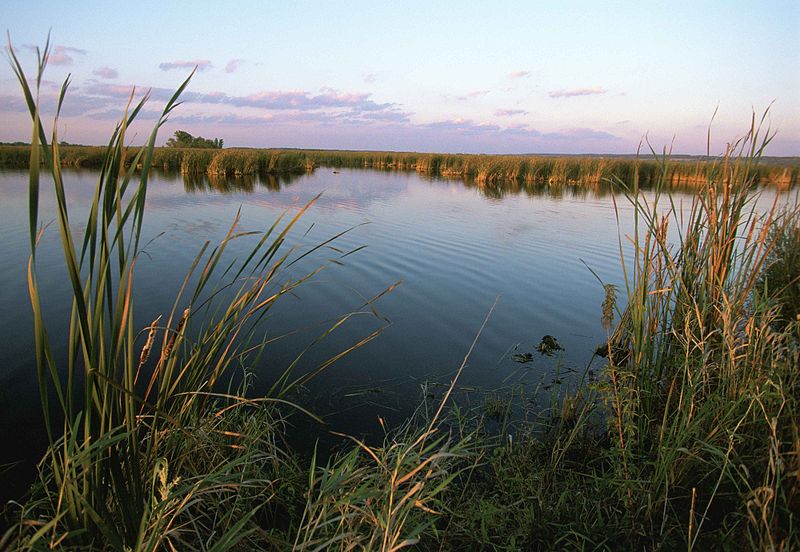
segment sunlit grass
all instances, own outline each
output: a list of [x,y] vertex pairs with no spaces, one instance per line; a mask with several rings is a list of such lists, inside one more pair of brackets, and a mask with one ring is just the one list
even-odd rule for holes
[[512,445],[499,434],[484,464],[470,480],[449,490],[450,509],[444,525],[444,549],[490,547],[501,550],[574,547],[581,549],[726,549],[791,550],[800,546],[798,507],[800,503],[800,324],[794,292],[799,279],[795,242],[800,222],[800,205],[758,211],[752,193],[755,165],[772,136],[755,123],[750,133],[704,170],[711,181],[699,189],[687,211],[674,204],[668,192],[668,163],[658,158],[662,176],[654,191],[644,195],[637,184],[618,183],[626,193],[616,200],[632,202],[635,217],[634,232],[619,239],[633,244],[633,255],[623,258],[624,291],[607,287],[600,315],[609,332],[603,375],[594,385],[569,392],[536,422],[522,423]]
[[[186,149],[158,147],[153,150],[153,166],[161,169],[179,171],[185,174],[204,174],[221,176],[302,173],[321,166],[339,168],[368,168],[384,170],[409,170],[432,176],[465,179],[485,187],[497,185],[512,186],[527,185],[596,187],[615,179],[631,186],[635,179],[641,187],[649,187],[657,184],[673,188],[698,189],[714,178],[709,172],[712,163],[695,160],[666,160],[663,164],[651,159],[609,157],[439,154],[402,152],[262,149]],[[800,163],[787,162],[768,164],[762,163],[749,168],[753,185],[768,185],[783,189],[795,186],[800,178]],[[63,146],[61,157],[62,165],[72,167],[101,168],[104,149],[85,146]],[[30,147],[0,145],[0,167],[27,167]]]

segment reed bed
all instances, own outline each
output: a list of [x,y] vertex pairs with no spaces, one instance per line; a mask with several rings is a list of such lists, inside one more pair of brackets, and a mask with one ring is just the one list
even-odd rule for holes
[[[153,147],[150,169],[159,169],[167,171],[177,171],[191,175],[204,174],[216,176],[241,176],[261,174],[277,174],[300,173],[312,171],[314,167],[312,160],[301,152],[274,150],[236,149],[217,149]],[[105,160],[105,148],[90,146],[59,146],[61,167],[101,169]],[[8,145],[0,145],[0,166],[10,168],[28,168],[31,150],[30,146]],[[125,167],[130,167],[136,158],[126,158],[122,160]],[[136,168],[142,168],[141,163],[137,161]]]
[[[709,163],[689,160],[684,161],[668,160],[665,175],[661,163],[648,159],[604,157],[438,154],[395,152],[377,152],[300,150],[313,160],[315,165],[335,167],[413,170],[427,175],[471,179],[482,185],[502,183],[563,185],[568,184],[593,186],[614,180],[631,185],[635,177],[640,186],[651,186],[657,183],[679,187],[699,187],[713,177],[708,171]],[[800,165],[789,162],[782,162],[775,165],[760,164],[751,168],[753,183],[787,188],[797,184],[800,173]]]
[[[800,548],[800,314],[798,308],[800,205],[757,212],[751,194],[759,176],[758,163],[771,137],[757,125],[722,158],[708,163],[688,212],[680,209],[670,198],[671,164],[665,157],[633,165],[631,176],[617,176],[615,201],[630,201],[634,208],[635,232],[619,238],[624,290],[604,283],[606,299],[598,309],[609,338],[598,350],[603,365],[594,383],[578,382],[552,397],[548,408],[515,420],[513,402],[532,405],[525,393],[488,394],[484,413],[450,403],[469,353],[436,403],[423,388],[423,408],[401,428],[389,428],[377,447],[344,435],[342,448],[323,463],[315,452],[307,463],[285,446],[286,412],[300,408],[286,401],[289,392],[351,350],[345,351],[309,374],[294,374],[295,363],[283,370],[267,397],[247,398],[247,377],[234,388],[234,366],[245,366],[263,347],[246,339],[275,302],[314,274],[284,281],[280,277],[293,261],[282,245],[303,211],[258,235],[251,255],[240,264],[225,262],[226,244],[248,236],[232,229],[221,245],[202,248],[169,314],[143,326],[134,322],[132,284],[150,169],[154,166],[156,132],[187,83],[169,101],[146,146],[129,156],[124,146],[126,130],[142,104],[131,107],[104,151],[101,172],[82,241],[73,234],[61,178],[61,152],[56,135],[47,141],[28,82],[11,49],[11,56],[34,123],[29,163],[31,257],[28,280],[35,323],[37,380],[50,444],[29,495],[13,511],[14,523],[0,540],[0,548],[27,550],[389,550],[650,549],[721,549],[794,550]],[[40,237],[38,195],[42,166],[54,181],[58,212],[56,221],[72,286],[72,310],[66,363],[55,357],[38,290],[36,253]],[[477,172],[466,159],[431,156],[424,166]],[[546,173],[570,179],[585,173],[554,158]],[[641,175],[654,179],[654,191],[642,194]],[[633,256],[623,257],[622,240],[633,242]],[[248,156],[225,162],[245,169]],[[45,66],[47,47],[38,66],[39,81]],[[526,176],[536,170],[532,163],[519,171]]]
[[[698,189],[715,176],[709,173],[710,163],[696,160],[671,160],[666,163],[666,173],[659,162],[649,159],[609,157],[435,154],[424,153],[317,150],[257,149],[187,149],[159,147],[153,151],[153,167],[169,170],[178,170],[186,174],[205,174],[223,176],[299,173],[308,172],[319,166],[338,168],[362,168],[415,171],[429,176],[465,179],[483,187],[499,186],[556,186],[575,185],[595,187],[614,181],[621,181],[630,186],[635,178],[639,186],[646,187],[658,184],[683,189]],[[786,190],[796,185],[800,176],[800,163],[781,158],[772,164],[761,163],[750,168],[752,174],[748,176],[755,185],[767,185]],[[84,146],[64,146],[61,161],[64,166],[98,168],[102,165],[103,148]],[[0,167],[27,167],[29,147],[0,145]]]

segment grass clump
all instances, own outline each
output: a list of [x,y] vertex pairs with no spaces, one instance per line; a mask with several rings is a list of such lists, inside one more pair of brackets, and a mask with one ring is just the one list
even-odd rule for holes
[[776,324],[779,329],[784,329],[800,316],[800,224],[790,211],[785,211],[778,218],[789,218],[785,224],[778,225],[772,230],[775,243],[759,282],[759,289],[765,296],[774,298],[777,305],[777,313]]
[[[159,317],[141,331],[135,328],[133,282],[156,135],[188,83],[188,78],[166,105],[146,144],[129,158],[125,145],[126,131],[148,98],[128,108],[103,153],[102,166],[82,238],[73,232],[61,172],[61,151],[55,129],[49,142],[41,123],[36,95],[10,46],[9,51],[33,121],[29,177],[31,254],[28,269],[28,284],[35,325],[36,373],[49,447],[39,466],[39,478],[18,515],[18,522],[3,538],[2,544],[21,549],[224,550],[248,542],[269,542],[270,520],[281,507],[273,497],[286,471],[293,473],[290,457],[277,446],[281,416],[271,409],[290,391],[352,350],[340,353],[309,374],[292,374],[294,364],[278,375],[268,397],[253,400],[233,391],[237,368],[251,363],[264,346],[250,340],[257,324],[278,300],[316,273],[288,279],[284,272],[296,262],[281,245],[308,205],[287,222],[280,219],[262,234],[238,232],[236,219],[224,240],[213,249],[206,243],[197,256],[167,317]],[[71,288],[72,304],[65,359],[57,358],[40,297],[37,271],[40,171],[43,166],[54,184],[57,211],[56,220]],[[251,237],[257,241],[243,262],[228,263],[223,255],[231,241]],[[41,51],[35,83],[41,82],[50,48]],[[54,127],[69,84],[63,84]],[[141,167],[141,171],[126,171],[125,166]],[[359,342],[364,344],[380,332],[376,332]],[[334,328],[346,321],[347,317],[334,322]]]
[[434,539],[435,521],[446,506],[442,499],[444,492],[458,473],[459,466],[472,451],[469,436],[455,439],[431,426],[415,426],[413,418],[407,425],[388,436],[381,447],[370,447],[356,439],[355,445],[322,468],[316,468],[313,462],[308,487],[308,498],[294,546],[295,550],[397,550]]
[[[749,135],[731,147],[729,154],[706,169],[713,181],[699,190],[686,217],[658,187],[653,198],[646,199],[635,186],[627,194],[635,209],[634,258],[623,262],[628,302],[617,337],[629,352],[623,365],[609,364],[609,404],[616,438],[614,444],[630,505],[637,507],[655,535],[673,538],[683,537],[688,548],[745,537],[756,548],[787,546],[796,538],[796,516],[791,497],[798,493],[796,476],[798,433],[796,327],[779,333],[771,329],[777,313],[773,299],[757,286],[781,234],[798,221],[797,209],[783,217],[776,216],[777,203],[763,215],[756,210],[751,193],[755,165],[772,137],[754,123]],[[670,224],[676,229],[677,244],[668,238]],[[769,505],[757,497],[763,494],[773,497]],[[753,507],[758,503],[761,511],[754,518]]]

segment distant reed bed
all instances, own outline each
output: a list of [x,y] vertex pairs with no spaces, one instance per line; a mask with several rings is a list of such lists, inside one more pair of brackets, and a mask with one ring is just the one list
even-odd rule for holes
[[[308,172],[314,169],[313,161],[303,152],[261,149],[213,149],[160,147],[152,149],[152,168],[180,172],[191,175],[204,174],[216,176],[242,176],[260,174],[279,174]],[[102,169],[106,153],[104,147],[67,145],[60,147],[61,167],[86,168]],[[0,145],[0,167],[15,168],[27,168],[31,157],[31,147],[26,145]],[[142,163],[131,156],[122,160],[125,166],[136,165],[141,169]]]
[[[217,176],[242,176],[260,174],[281,174],[309,172],[320,166],[335,168],[361,168],[415,171],[429,176],[470,180],[480,186],[502,185],[506,186],[531,185],[557,186],[564,185],[596,186],[614,181],[621,181],[629,185],[636,180],[640,186],[654,186],[657,182],[676,188],[700,187],[710,180],[709,162],[699,159],[672,159],[664,165],[652,159],[638,159],[633,157],[448,154],[401,152],[235,148],[211,149],[159,147],[153,149],[153,167],[190,174],[205,174]],[[773,186],[784,189],[795,186],[800,178],[800,161],[789,158],[753,166],[747,178],[755,184]],[[89,146],[62,146],[62,165],[71,167],[98,168],[102,167],[104,148]],[[0,145],[0,166],[26,168],[30,157],[30,146]]]
[[[443,154],[400,152],[341,151],[329,150],[301,150],[317,166],[409,170],[433,176],[466,178],[481,184],[505,183],[559,185],[572,184],[596,185],[604,182],[621,181],[631,185],[635,178],[641,186],[647,186],[659,183],[680,187],[699,186],[709,181],[709,163],[701,160],[669,160],[665,165],[652,159],[637,159],[633,157],[503,155],[468,154]],[[762,164],[751,168],[752,174],[748,175],[754,183],[770,185],[786,188],[797,184],[800,173],[800,163],[784,161],[772,165]]]

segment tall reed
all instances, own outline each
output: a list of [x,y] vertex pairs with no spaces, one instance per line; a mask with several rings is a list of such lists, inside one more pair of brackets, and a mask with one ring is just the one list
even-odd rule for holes
[[445,492],[446,513],[438,523],[442,533],[434,549],[714,549],[793,550],[800,547],[800,323],[795,292],[800,281],[796,251],[800,206],[779,197],[770,205],[758,207],[754,168],[773,136],[754,118],[750,133],[702,170],[710,177],[687,206],[676,203],[670,194],[668,157],[656,157],[657,185],[650,190],[620,180],[615,185],[633,208],[633,231],[618,238],[625,286],[605,285],[601,321],[609,331],[608,340],[597,352],[606,362],[596,382],[566,392],[544,412],[534,412],[528,420],[514,422],[496,436],[481,427],[478,448],[485,450],[485,461],[468,469],[469,477],[455,480]]
[[[724,527],[753,512],[753,523],[747,534],[756,548],[791,545],[791,529],[797,522],[790,503],[797,492],[798,424],[796,329],[775,332],[773,324],[780,299],[757,285],[781,236],[798,226],[798,206],[778,217],[778,199],[763,213],[757,208],[754,194],[755,167],[773,136],[754,118],[750,132],[742,139],[730,145],[727,154],[704,169],[709,182],[701,186],[686,212],[665,191],[669,176],[667,160],[661,159],[659,184],[648,197],[634,184],[626,194],[634,209],[634,231],[628,238],[635,248],[631,259],[622,257],[628,303],[615,336],[615,347],[623,347],[627,353],[620,362],[609,346],[609,372],[614,392],[610,397],[619,465],[635,470],[621,478],[627,498],[638,505],[654,533],[665,537],[677,527],[666,520],[686,510],[685,544],[691,549]],[[758,497],[765,493],[772,497],[768,505]],[[755,516],[753,503],[762,509]]]
[[[274,472],[268,459],[284,454],[273,443],[280,420],[264,404],[286,403],[280,398],[380,332],[376,331],[307,374],[292,374],[297,361],[279,374],[268,398],[246,399],[231,388],[232,369],[252,363],[264,346],[251,340],[256,325],[281,297],[291,292],[320,269],[294,278],[288,271],[295,263],[332,239],[300,255],[283,247],[288,234],[314,200],[286,221],[284,215],[262,234],[237,231],[238,214],[224,240],[213,249],[208,242],[201,249],[184,280],[170,312],[139,331],[134,321],[135,297],[132,291],[157,132],[174,108],[190,77],[185,80],[166,104],[145,145],[131,153],[125,147],[127,131],[148,98],[129,106],[103,152],[101,168],[82,238],[73,230],[61,171],[62,155],[57,134],[59,112],[69,85],[67,80],[61,89],[52,136],[48,139],[39,116],[38,89],[32,89],[21,65],[9,45],[12,63],[33,121],[29,169],[31,257],[28,266],[28,284],[34,320],[36,371],[49,448],[39,467],[39,479],[23,509],[19,525],[3,538],[22,548],[68,547],[128,550],[227,549],[260,533],[253,517],[270,503]],[[37,250],[44,230],[39,228],[40,169],[52,179],[57,208],[56,221],[71,289],[71,314],[64,359],[57,355],[56,337],[49,330],[39,288]],[[243,262],[227,262],[224,251],[233,241],[249,237],[257,241]],[[49,54],[49,44],[38,55],[36,87],[41,83]],[[255,427],[241,412],[254,409]],[[347,316],[334,322],[328,333],[346,321]]]

